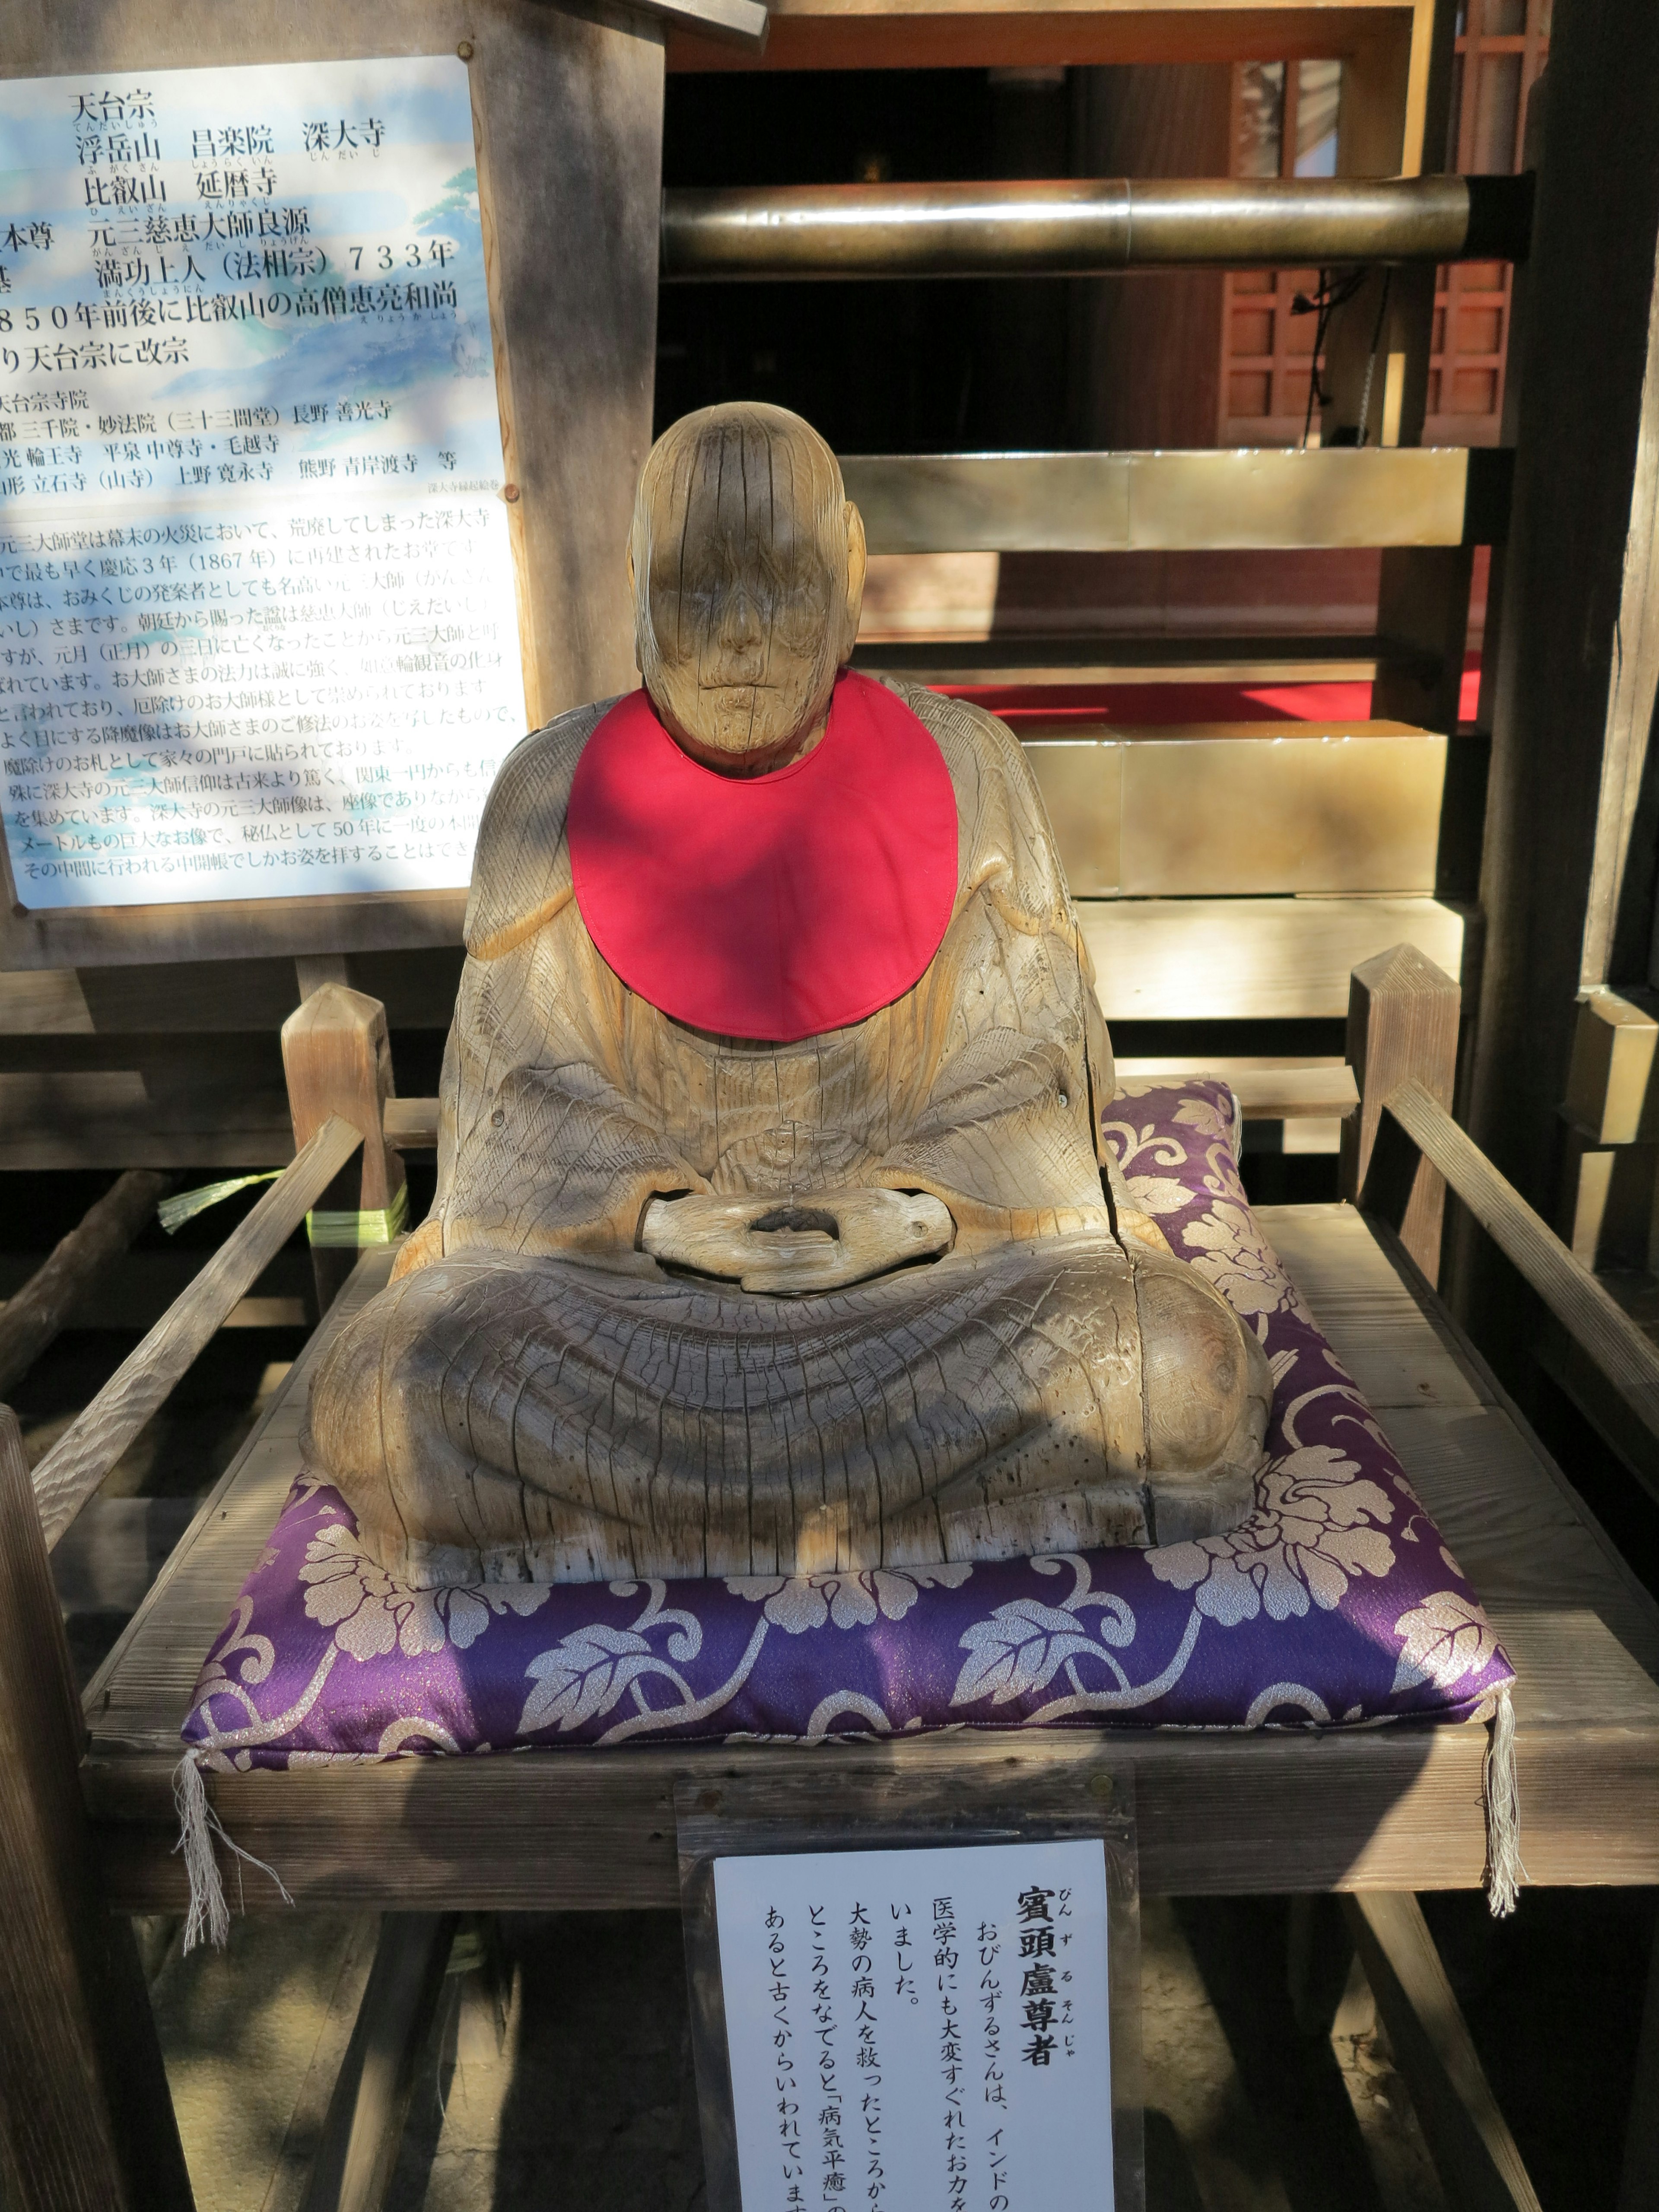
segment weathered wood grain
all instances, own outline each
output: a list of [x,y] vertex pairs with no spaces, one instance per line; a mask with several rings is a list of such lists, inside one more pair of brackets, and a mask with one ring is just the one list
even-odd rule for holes
[[[258,1039],[281,1059],[273,1040],[297,1000],[298,962],[283,957],[94,968],[0,971],[0,1032],[14,1048],[25,1038],[198,1037]],[[392,1030],[447,1030],[463,961],[458,924],[455,943],[446,948],[354,953],[347,963],[347,981],[383,1001]]]
[[[1410,1080],[1449,1109],[1455,1085],[1462,1000],[1459,984],[1410,943],[1396,945],[1353,969],[1348,1009],[1347,1054],[1362,1092],[1359,1115],[1346,1125],[1341,1139],[1342,1189],[1350,1199],[1357,1195],[1368,1172],[1383,1102],[1397,1085]],[[1444,1207],[1444,1186],[1426,1161],[1416,1170],[1398,1229],[1403,1243],[1431,1284],[1437,1279]]]
[[385,1143],[401,1152],[436,1149],[439,1125],[439,1100],[434,1097],[386,1099],[383,1123]]
[[1388,1425],[1394,1408],[1470,1407],[1494,1402],[1492,1387],[1459,1341],[1389,1262],[1371,1228],[1353,1208],[1344,1204],[1259,1208],[1269,1240],[1340,1357],[1372,1407]]
[[[1115,1063],[1120,1079],[1146,1079],[1174,1084],[1218,1074],[1231,1084],[1246,1120],[1342,1117],[1358,1106],[1358,1091],[1346,1063],[1304,1066],[1291,1064],[1237,1065],[1225,1058],[1204,1064],[1121,1059]],[[440,1106],[437,1099],[391,1097],[386,1103],[384,1127],[386,1143],[403,1152],[436,1148]]]
[[[1028,760],[1005,726],[973,706],[842,675],[856,636],[866,571],[863,530],[828,444],[800,418],[778,407],[737,402],[691,413],[662,434],[641,471],[629,544],[640,667],[659,743],[728,782],[730,875],[709,867],[702,914],[653,926],[714,935],[717,911],[758,885],[747,943],[717,957],[797,975],[806,988],[762,1018],[712,996],[691,1006],[617,951],[578,884],[602,841],[649,898],[663,833],[629,832],[618,803],[588,832],[573,812],[599,748],[635,742],[592,704],[556,720],[516,752],[491,795],[475,861],[466,967],[445,1060],[437,1193],[385,1299],[346,1333],[317,1374],[307,1428],[310,1461],[344,1496],[371,1559],[422,1583],[934,1566],[1102,1543],[1218,1535],[1249,1513],[1272,1388],[1265,1354],[1213,1287],[1104,1203],[1097,1103],[1110,1095],[1110,1054],[1065,881]],[[782,888],[800,858],[768,847],[768,778],[846,814],[922,805],[878,782],[854,801],[836,784],[863,715],[896,715],[945,773],[931,793],[949,889],[925,952],[879,1004],[834,1008],[820,981],[838,957]],[[328,986],[289,1021],[289,1042],[340,992]],[[915,854],[872,852],[872,876],[921,864]]]
[[1438,1953],[1414,1895],[1375,1893],[1344,1900],[1344,1913],[1449,2200],[1473,2212],[1541,2212],[1511,2130],[1496,2101]]
[[33,1471],[34,1492],[49,1548],[270,1261],[362,1139],[357,1129],[333,1116],[318,1132],[206,1266]]
[[1443,1107],[1416,1082],[1407,1082],[1388,1094],[1386,1109],[1427,1162],[1443,1176],[1475,1219],[1515,1265],[1650,1432],[1659,1435],[1659,1351],[1451,1118]]
[[128,1170],[89,1209],[80,1223],[60,1240],[41,1267],[0,1309],[0,1392],[9,1389],[56,1337],[91,1286],[127,1249],[151,1218],[159,1201],[170,1187],[171,1178],[149,1170]]
[[0,2177],[8,2203],[32,2212],[188,2212],[191,2195],[130,1923],[110,1913],[101,1891],[76,1770],[83,1733],[70,1663],[18,1426],[10,1409],[0,1407],[0,1887],[6,1899],[0,1959]]
[[82,1704],[97,1732],[154,1748],[175,1738],[202,1658],[219,1632],[233,1595],[256,1562],[300,1465],[299,1437],[306,1395],[319,1358],[351,1316],[384,1286],[398,1247],[374,1248],[362,1254],[351,1277],[274,1393],[260,1420],[197,1511],[138,1610],[88,1686]]
[[434,2018],[456,1928],[453,1914],[387,1912],[351,2036],[338,2072],[301,2203],[300,2212],[380,2212],[397,2158],[421,2051]]
[[[358,1130],[362,1143],[319,1199],[314,1212],[336,1218],[388,1213],[405,1186],[402,1159],[382,1133],[386,1106],[395,1088],[386,1010],[379,1001],[333,979],[317,981],[282,1027],[282,1045],[296,1155],[331,1116],[337,1115]],[[356,1246],[369,1240],[359,1231],[348,1249],[314,1242],[312,1255],[319,1311],[325,1311],[355,1266]]]

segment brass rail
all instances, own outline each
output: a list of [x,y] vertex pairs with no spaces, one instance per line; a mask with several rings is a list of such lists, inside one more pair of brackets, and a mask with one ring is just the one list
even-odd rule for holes
[[1118,179],[671,190],[663,194],[660,266],[665,281],[868,279],[878,277],[1089,275],[1162,267],[1325,267],[1367,264],[1525,258],[1530,228],[1533,179],[1527,177],[1231,180]]

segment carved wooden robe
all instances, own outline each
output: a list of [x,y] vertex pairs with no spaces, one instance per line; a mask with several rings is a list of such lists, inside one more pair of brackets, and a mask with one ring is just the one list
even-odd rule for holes
[[[769,1572],[1004,1556],[1101,1543],[1164,1540],[1226,1529],[1249,1511],[1270,1388],[1261,1352],[1208,1284],[1167,1253],[1117,1231],[1103,1190],[1098,1109],[1113,1092],[1111,1055],[1088,963],[1031,775],[1006,727],[973,706],[893,685],[938,742],[957,802],[959,881],[942,945],[917,985],[853,1025],[787,1046],[722,1039],[675,1022],[625,986],[599,955],[574,896],[565,815],[574,765],[605,706],[569,713],[517,749],[493,790],[477,848],[463,982],[443,1070],[437,1200],[385,1292],[349,1324],[319,1369],[310,1406],[308,1462],[341,1488],[382,1563],[421,1582]],[[660,1266],[636,1244],[653,1195],[692,1192],[793,1199],[873,1188],[933,1194],[955,1219],[954,1243],[942,1257],[818,1296],[782,1299]]]

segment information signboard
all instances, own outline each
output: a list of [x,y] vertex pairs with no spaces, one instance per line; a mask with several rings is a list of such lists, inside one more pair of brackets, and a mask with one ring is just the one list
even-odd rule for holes
[[447,57],[145,71],[0,82],[0,762],[5,839],[16,902],[32,910],[465,887],[483,794],[526,718],[466,66]]
[[722,1857],[714,1863],[715,1917],[742,2212],[838,2212],[853,2204],[900,2212],[1111,2212],[1115,2203],[1106,1856],[1098,1839],[890,1850],[811,1852]]

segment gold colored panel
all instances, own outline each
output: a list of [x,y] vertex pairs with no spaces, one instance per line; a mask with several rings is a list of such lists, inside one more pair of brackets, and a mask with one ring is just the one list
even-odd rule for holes
[[1108,1023],[1144,1019],[1181,1020],[1340,1018],[1346,1012],[1352,968],[1405,940],[1452,975],[1462,975],[1465,917],[1455,908],[1420,897],[1082,899],[1078,920],[1096,970],[1100,1002]]
[[1456,544],[1503,536],[1508,480],[1503,463],[1483,459],[1472,489],[1470,456],[1465,448],[1244,449],[842,457],[847,493],[861,509],[872,553],[1354,547]]
[[1456,544],[1463,542],[1468,459],[1462,450],[1417,447],[1311,451],[1269,449],[1134,454],[1130,481],[1131,543],[1141,549]]
[[1283,734],[1283,725],[1242,725],[1237,734],[1140,738],[1124,745],[1121,890],[1127,896],[1432,891],[1447,741],[1427,732],[1377,735],[1377,725],[1294,726],[1296,735]]
[[1123,745],[1088,738],[1036,740],[1022,748],[1032,768],[1047,810],[1069,888],[1075,897],[1115,894],[1120,884]]
[[1595,990],[1581,1002],[1566,1088],[1565,1111],[1594,1143],[1619,1146],[1659,1139],[1659,1021],[1650,1006],[1610,991]]

